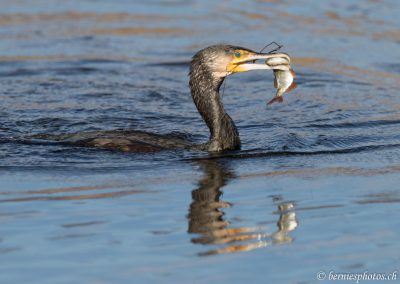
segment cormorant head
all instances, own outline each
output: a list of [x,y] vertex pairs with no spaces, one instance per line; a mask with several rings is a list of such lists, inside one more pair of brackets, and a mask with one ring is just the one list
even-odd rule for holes
[[273,68],[264,62],[261,64],[256,64],[256,60],[265,60],[278,57],[287,59],[287,64],[291,63],[288,55],[283,53],[259,53],[246,48],[229,45],[213,45],[201,50],[194,55],[191,64],[191,75],[200,71],[204,71],[211,74],[214,79],[221,79],[231,74],[253,70],[267,69],[271,69]]

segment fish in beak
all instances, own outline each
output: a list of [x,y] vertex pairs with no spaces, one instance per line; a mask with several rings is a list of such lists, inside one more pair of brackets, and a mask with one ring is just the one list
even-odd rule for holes
[[[273,70],[274,74],[274,86],[277,90],[275,97],[267,103],[269,105],[275,102],[283,102],[283,97],[282,97],[285,92],[289,92],[297,87],[297,84],[293,81],[296,75],[292,68],[288,64],[289,70],[283,70],[275,69]],[[285,64],[285,60],[282,58],[272,58],[266,60],[265,65],[272,66]]]
[[[290,62],[290,58],[287,54],[283,53],[258,53],[245,50],[237,50],[234,54],[232,61],[228,64],[227,71],[231,73],[247,72],[253,70],[280,70],[285,71],[289,70]],[[259,60],[263,60],[263,63],[255,63]]]

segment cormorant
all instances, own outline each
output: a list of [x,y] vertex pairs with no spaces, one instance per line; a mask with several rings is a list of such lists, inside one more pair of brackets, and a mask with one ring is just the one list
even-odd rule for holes
[[[132,152],[148,152],[159,151],[164,149],[185,148],[206,150],[211,152],[240,149],[240,140],[238,130],[230,116],[225,111],[218,91],[226,76],[235,73],[264,69],[272,69],[287,70],[290,59],[288,55],[283,53],[259,53],[243,47],[228,45],[212,45],[197,52],[193,57],[190,65],[189,84],[193,100],[198,110],[210,131],[210,139],[206,144],[194,145],[183,139],[138,131],[114,130],[116,131],[90,132],[65,135],[58,136],[56,140],[83,146],[88,146]],[[265,63],[255,64],[256,60],[265,60],[277,57],[287,59],[287,64],[270,66]]]
[[276,57],[286,58],[289,64],[290,58],[285,54],[272,54],[258,53],[246,48],[228,45],[213,45],[201,50],[194,55],[191,62],[189,75],[190,77],[190,89],[193,100],[199,112],[206,123],[211,133],[209,142],[204,145],[206,150],[211,151],[233,150],[240,148],[240,140],[238,131],[232,119],[225,111],[220,97],[219,90],[226,76],[236,73],[262,69],[272,69],[289,70],[286,64],[272,67],[265,64],[254,64],[255,61],[261,59],[265,60]]

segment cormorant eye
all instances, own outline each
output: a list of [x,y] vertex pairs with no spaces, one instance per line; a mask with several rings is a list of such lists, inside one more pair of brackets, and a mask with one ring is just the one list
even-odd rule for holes
[[235,52],[235,54],[234,54],[236,58],[238,58],[242,55],[241,54],[240,52]]

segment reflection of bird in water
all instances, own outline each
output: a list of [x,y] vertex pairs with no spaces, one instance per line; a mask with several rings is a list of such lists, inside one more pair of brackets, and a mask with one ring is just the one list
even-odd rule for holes
[[228,224],[223,218],[223,212],[219,210],[222,208],[228,208],[232,205],[228,203],[220,201],[220,197],[222,194],[220,188],[225,185],[228,179],[233,177],[232,173],[226,170],[224,170],[214,161],[209,161],[205,160],[200,162],[205,175],[199,183],[199,187],[192,191],[192,198],[193,202],[191,203],[188,217],[189,219],[189,226],[188,231],[191,233],[197,233],[202,235],[200,237],[191,239],[195,243],[200,243],[204,244],[218,242],[222,242],[222,238],[226,237],[230,233],[225,230]]
[[292,202],[282,202],[278,206],[280,217],[277,224],[278,230],[271,234],[260,233],[260,228],[241,227],[237,228],[229,228],[229,222],[224,219],[224,215],[223,208],[229,208],[231,204],[220,200],[222,193],[220,189],[234,176],[231,172],[215,161],[206,160],[200,162],[205,174],[199,183],[199,187],[192,191],[192,202],[190,206],[188,217],[189,221],[188,230],[189,233],[201,234],[191,239],[193,243],[220,245],[227,245],[221,248],[208,251],[200,254],[205,255],[247,251],[267,246],[293,242],[293,238],[289,236],[289,232],[295,230],[297,226],[297,221],[293,210],[294,206]]
[[271,234],[273,244],[278,244],[289,243],[293,241],[293,237],[289,236],[288,233],[296,229],[298,225],[298,223],[296,219],[296,215],[294,211],[290,211],[294,209],[294,204],[290,202],[285,202],[278,205],[280,216],[279,220],[277,223],[278,229],[275,233]]
[[[277,57],[290,59],[286,54],[270,53],[257,53],[245,48],[228,45],[214,45],[199,51],[193,58],[190,67],[190,89],[193,100],[198,110],[210,131],[210,137],[209,142],[201,145],[193,145],[186,140],[179,137],[173,137],[165,135],[158,135],[145,132],[120,130],[97,132],[89,132],[65,135],[55,137],[37,136],[36,138],[56,139],[60,141],[82,146],[91,146],[124,151],[141,152],[150,152],[176,148],[192,148],[210,151],[218,151],[232,149],[238,149],[240,145],[239,133],[232,119],[225,111],[220,96],[219,91],[220,87],[226,76],[235,73],[261,69],[271,69],[273,68],[265,64],[254,64],[255,60],[261,59],[264,60]],[[274,69],[288,70],[286,65],[273,66]]]

